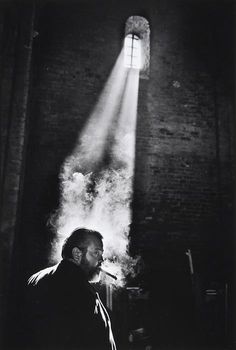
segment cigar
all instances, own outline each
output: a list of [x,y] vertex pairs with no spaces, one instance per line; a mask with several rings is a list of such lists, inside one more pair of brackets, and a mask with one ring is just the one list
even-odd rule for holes
[[101,268],[100,267],[100,271],[104,273],[110,277],[116,280],[117,280],[117,277],[114,275],[108,272]]

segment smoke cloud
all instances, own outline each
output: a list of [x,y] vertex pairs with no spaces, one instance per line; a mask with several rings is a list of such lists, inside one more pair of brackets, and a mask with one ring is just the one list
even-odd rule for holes
[[85,227],[100,231],[104,238],[104,269],[107,270],[118,277],[118,283],[123,285],[125,276],[131,272],[131,267],[135,265],[135,261],[128,255],[129,241],[129,226],[131,222],[131,217],[130,204],[132,197],[132,179],[129,174],[125,169],[116,170],[115,169],[105,170],[100,174],[98,178],[94,179],[92,173],[85,175],[78,172],[73,173],[70,177],[66,178],[63,175],[62,186],[62,203],[57,215],[57,219],[56,223],[57,229],[57,236],[53,245],[52,258],[52,262],[57,262],[60,258],[61,247],[65,238],[77,227]]

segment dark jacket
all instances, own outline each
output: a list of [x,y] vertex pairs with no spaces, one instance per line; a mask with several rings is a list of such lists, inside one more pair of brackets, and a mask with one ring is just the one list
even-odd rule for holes
[[112,333],[110,321],[108,314],[93,286],[87,280],[79,266],[67,260],[62,260],[58,265],[42,270],[32,276],[29,280],[29,284],[27,288],[26,306],[24,318],[26,322],[24,334],[24,340],[27,348],[31,350],[36,349],[51,350],[98,350],[115,350],[116,348]]

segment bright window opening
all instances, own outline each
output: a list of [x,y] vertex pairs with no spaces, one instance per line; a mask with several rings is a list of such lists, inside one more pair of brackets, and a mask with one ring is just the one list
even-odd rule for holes
[[138,36],[133,34],[128,34],[125,39],[125,41],[124,60],[125,67],[140,69],[141,67],[141,49],[140,40]]

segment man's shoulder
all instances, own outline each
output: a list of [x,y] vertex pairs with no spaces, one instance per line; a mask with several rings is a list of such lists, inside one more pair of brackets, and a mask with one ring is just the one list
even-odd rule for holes
[[46,280],[52,276],[55,272],[56,271],[59,264],[56,264],[56,265],[48,267],[39,271],[34,274],[28,279],[27,284],[29,286],[35,286],[42,282],[42,281]]

